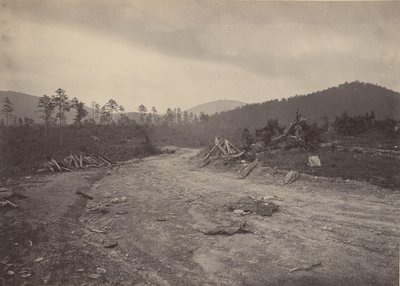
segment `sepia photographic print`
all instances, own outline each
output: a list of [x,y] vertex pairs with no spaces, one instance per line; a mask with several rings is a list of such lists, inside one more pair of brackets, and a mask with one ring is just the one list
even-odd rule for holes
[[400,201],[400,1],[337,1],[175,0],[0,0],[0,286],[72,285],[251,286],[394,286],[399,285]]

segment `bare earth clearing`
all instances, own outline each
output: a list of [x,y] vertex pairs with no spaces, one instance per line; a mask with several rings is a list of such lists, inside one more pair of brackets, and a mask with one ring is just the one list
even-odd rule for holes
[[[20,184],[13,189],[28,198],[14,201],[21,207],[17,209],[3,207],[0,211],[0,285],[72,284],[77,285],[161,285],[398,285],[400,195],[399,191],[387,191],[366,183],[299,180],[291,185],[267,182],[263,169],[255,171],[246,180],[238,180],[232,172],[219,173],[197,167],[196,150],[181,149],[174,154],[157,156],[126,162],[114,167],[107,176],[104,169],[60,174],[35,179],[48,182]],[[243,217],[229,210],[229,206],[248,196],[255,198],[276,194],[275,202],[281,209],[268,217],[251,214]],[[206,235],[203,233],[221,226],[244,223],[251,232],[229,235]],[[82,196],[75,194],[76,189],[86,192],[95,198],[87,204]],[[116,198],[127,197],[126,202],[110,203]],[[306,267],[316,265],[306,270],[288,271],[297,267]],[[32,276],[22,278],[28,272]]]

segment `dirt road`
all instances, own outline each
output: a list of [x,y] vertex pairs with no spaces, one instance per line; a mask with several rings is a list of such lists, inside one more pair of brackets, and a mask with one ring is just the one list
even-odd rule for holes
[[[300,180],[291,185],[267,184],[261,175],[264,170],[259,170],[245,180],[238,180],[232,172],[218,173],[209,169],[196,168],[196,150],[182,149],[171,155],[167,154],[123,163],[86,189],[95,198],[85,207],[82,203],[85,199],[79,197],[54,224],[59,226],[59,232],[46,229],[46,238],[37,238],[37,249],[28,251],[22,264],[39,256],[44,258],[40,267],[32,261],[34,275],[26,280],[27,284],[49,283],[99,285],[352,285],[398,285],[400,192],[380,190],[373,186],[361,183]],[[258,198],[272,194],[278,198],[272,201],[280,206],[280,210],[267,217],[252,214],[244,216],[233,213],[230,207],[245,197]],[[206,235],[205,233],[218,227],[244,224],[250,232],[230,235]],[[100,174],[79,172],[55,179],[52,184],[74,180],[83,177],[94,178]],[[7,277],[3,280],[16,283],[22,280]],[[14,256],[9,252],[6,265]],[[120,198],[118,203],[111,203],[112,198]],[[306,267],[302,270],[290,271],[298,267]],[[71,194],[77,188],[71,188]]]

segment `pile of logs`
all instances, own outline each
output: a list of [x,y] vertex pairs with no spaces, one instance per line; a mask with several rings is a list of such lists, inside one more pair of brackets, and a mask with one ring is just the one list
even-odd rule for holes
[[209,163],[212,156],[217,156],[227,160],[229,160],[241,157],[245,152],[246,151],[241,151],[227,139],[222,139],[216,136],[215,140],[215,144],[211,150],[207,153],[203,161],[203,163],[202,167],[203,167]]
[[108,158],[107,156],[103,155],[74,155],[70,154],[62,160],[57,161],[54,159],[48,159],[48,165],[46,168],[38,169],[36,173],[41,173],[49,171],[54,172],[72,171],[74,169],[85,169],[91,167],[95,167],[97,168],[103,166],[109,166],[113,164],[113,161]]

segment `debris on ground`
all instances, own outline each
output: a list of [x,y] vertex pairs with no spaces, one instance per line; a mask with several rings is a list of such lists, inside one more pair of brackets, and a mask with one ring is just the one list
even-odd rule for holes
[[290,269],[289,272],[290,273],[297,271],[307,271],[311,270],[316,267],[322,266],[322,264],[323,263],[320,262],[307,266],[298,267]]
[[93,273],[93,274],[88,275],[88,277],[95,280],[100,278],[101,276],[101,275]]
[[105,231],[96,229],[89,227],[88,226],[88,230],[92,231],[90,232],[101,233],[107,233]]
[[112,203],[116,203],[115,204],[120,202],[121,201],[117,198],[113,198],[111,201]]
[[97,267],[96,270],[97,273],[100,274],[106,274],[106,269],[105,268]]
[[82,195],[83,197],[89,199],[89,200],[93,200],[93,197],[90,195],[82,191],[78,190],[74,193]]
[[299,176],[299,172],[298,171],[294,171],[292,170],[288,172],[285,178],[284,183],[285,184],[290,184],[298,180]]
[[118,244],[118,242],[113,240],[114,241],[109,241],[105,242],[104,247],[107,248],[115,248]]
[[258,161],[256,158],[255,161],[247,165],[243,170],[239,172],[238,177],[239,179],[243,179],[247,177],[253,169],[257,166],[258,162]]
[[85,169],[91,167],[97,168],[103,166],[110,166],[116,163],[103,154],[101,155],[85,155],[81,154],[79,155],[75,155],[71,154],[61,160],[57,161],[53,158],[49,158],[46,164],[46,168],[40,168],[35,171],[39,174],[51,171],[52,172],[56,172],[71,171],[75,169]]
[[308,163],[310,167],[321,167],[322,165],[319,157],[317,156],[310,156],[308,159]]
[[121,198],[121,202],[126,202],[127,200],[127,196],[126,198],[125,196]]
[[328,231],[333,231],[333,228],[328,226],[324,226],[320,229]]
[[243,214],[245,212],[249,212],[257,215],[266,216],[271,216],[274,212],[279,210],[279,206],[276,204],[272,202],[267,202],[263,200],[260,200],[249,197],[246,197],[241,199],[236,203],[235,203],[228,207],[228,210],[236,213],[238,214],[241,212],[238,210],[243,210]]
[[204,232],[202,232],[206,235],[231,235],[238,234],[253,233],[248,227],[246,224],[246,221],[239,223],[232,223],[231,225],[225,226],[220,226],[208,231]]
[[251,214],[251,211],[247,210],[245,210],[237,209],[233,211],[233,213],[238,214],[243,216]]
[[40,257],[36,259],[35,258],[34,262],[39,262],[43,261],[44,258],[42,257]]
[[13,203],[8,200],[3,200],[5,201],[0,201],[0,206],[1,206],[3,207],[8,205],[14,208],[18,208],[18,205],[17,205]]
[[265,201],[276,200],[277,198],[277,196],[273,195],[267,195],[261,198],[263,199],[261,200]]

